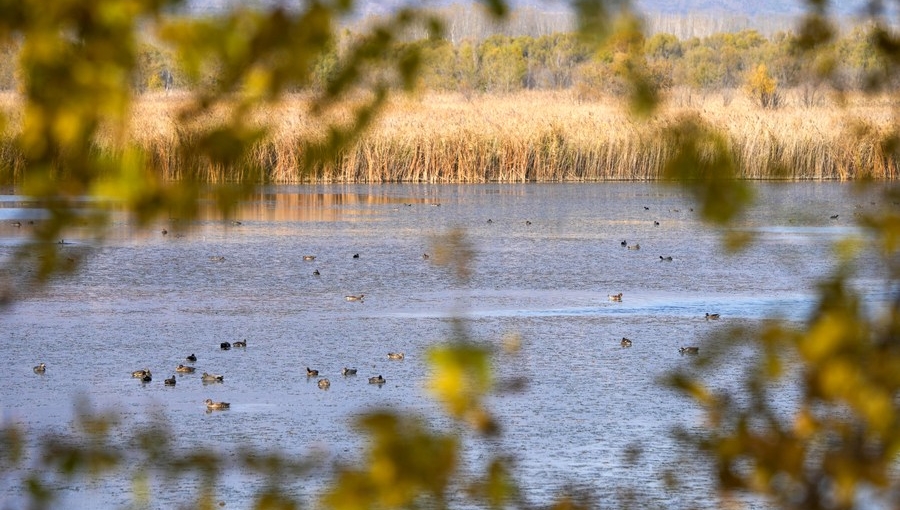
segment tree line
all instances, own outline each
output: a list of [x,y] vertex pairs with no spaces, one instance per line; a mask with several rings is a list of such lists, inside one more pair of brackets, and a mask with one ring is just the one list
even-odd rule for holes
[[[819,100],[823,74],[830,75],[829,84],[845,91],[866,90],[877,80],[884,66],[874,48],[877,32],[873,26],[858,25],[812,55],[798,50],[798,36],[790,32],[779,32],[767,37],[755,29],[699,37],[681,38],[669,33],[643,34],[635,20],[621,22],[607,42],[599,48],[575,32],[555,32],[539,36],[495,34],[481,39],[469,38],[454,43],[451,36],[397,43],[395,53],[399,56],[415,45],[423,58],[417,86],[430,91],[472,93],[509,93],[524,90],[573,90],[579,98],[589,100],[604,96],[620,97],[629,94],[637,73],[653,91],[681,88],[702,93],[758,87],[759,80],[767,80],[771,87],[798,90],[797,100],[807,106]],[[216,83],[220,69],[213,65],[203,69],[199,80],[192,80],[184,63],[174,51],[146,36],[139,44],[132,80],[133,89],[138,92],[184,89]],[[294,88],[295,93],[307,88],[319,89],[340,72],[346,48],[352,45],[359,34],[346,28],[326,50],[318,55],[309,71],[309,83]],[[7,42],[0,50],[0,90],[15,90],[20,87],[18,64],[20,42]]]

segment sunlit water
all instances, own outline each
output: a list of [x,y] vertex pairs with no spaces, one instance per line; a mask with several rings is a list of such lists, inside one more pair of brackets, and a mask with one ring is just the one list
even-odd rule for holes
[[[466,468],[478,469],[495,453],[513,454],[526,501],[544,505],[565,489],[587,491],[607,508],[630,490],[645,506],[662,508],[717,507],[712,473],[692,451],[672,438],[673,427],[702,428],[702,413],[694,404],[659,382],[667,372],[692,363],[677,350],[686,344],[714,350],[712,334],[734,325],[751,325],[770,315],[800,322],[813,305],[816,282],[831,270],[833,242],[857,232],[852,217],[881,205],[877,195],[859,196],[843,184],[758,184],[757,205],[731,228],[756,235],[751,248],[731,256],[722,248],[722,232],[702,224],[691,198],[678,188],[654,184],[594,184],[425,186],[405,185],[288,187],[267,188],[240,209],[238,225],[212,217],[189,224],[173,221],[138,230],[120,218],[102,247],[76,232],[58,249],[85,257],[81,272],[60,278],[0,314],[0,422],[22,424],[32,435],[70,431],[76,400],[85,396],[96,410],[114,410],[130,425],[165,419],[184,451],[207,446],[228,454],[245,445],[292,455],[322,454],[324,464],[359,461],[367,445],[352,427],[353,417],[376,408],[411,411],[441,432],[458,430],[426,392],[426,349],[453,336],[452,318],[463,317],[471,338],[495,346],[495,373],[500,382],[524,375],[529,381],[523,392],[493,396],[489,403],[503,429],[499,440],[486,441],[466,434]],[[129,477],[97,480],[58,480],[61,509],[128,507],[135,498]],[[0,201],[0,251],[9,254],[42,215],[13,195]],[[457,227],[464,229],[472,248],[470,281],[460,282],[450,268],[435,263],[435,239]],[[260,485],[236,472],[221,482],[217,496],[229,508],[245,508]],[[173,508],[194,497],[193,483],[155,485],[151,508]],[[0,507],[20,507],[24,492],[19,473],[0,478]],[[865,252],[863,270],[855,280],[875,304],[885,296]],[[709,382],[724,387],[735,382],[746,364],[739,357],[712,370]],[[326,478],[315,472],[286,489],[311,504]],[[162,385],[191,352],[198,356],[196,374],[178,374],[175,388]],[[306,376],[306,367],[316,368],[332,382],[327,392]],[[231,401],[231,410],[207,414],[204,399]],[[521,338],[521,350],[509,355],[500,347],[511,333]],[[225,374],[224,384],[203,385],[199,379],[202,371]],[[132,370],[150,367],[155,379],[146,385],[131,377]],[[247,339],[247,349],[219,350],[220,342]],[[368,377],[381,374],[389,381],[381,387],[367,384]],[[680,485],[667,486],[664,472],[677,472]],[[343,366],[358,367],[357,377],[341,377]],[[40,361],[49,367],[42,377],[31,371]],[[387,360],[391,351],[406,353],[403,361]],[[346,302],[348,294],[365,294],[363,302]],[[720,321],[706,321],[706,312],[721,313]],[[622,336],[634,340],[630,349],[620,347]],[[622,292],[623,302],[611,302],[607,295]]]

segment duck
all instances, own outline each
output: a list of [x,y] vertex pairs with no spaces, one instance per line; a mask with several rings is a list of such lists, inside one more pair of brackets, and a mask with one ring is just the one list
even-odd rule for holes
[[206,399],[205,402],[208,410],[222,410],[230,408],[230,403],[226,402],[215,402],[210,399]]
[[428,260],[430,258],[429,254],[425,253],[423,253],[422,258],[424,260]]
[[699,347],[691,346],[687,347],[682,347],[679,349],[679,353],[683,355],[685,354],[689,354],[694,355],[699,354]]
[[352,256],[353,259],[359,259],[360,257],[359,253],[357,253]]
[[661,256],[659,257],[661,261],[668,261],[670,262],[674,259],[670,256],[666,256],[666,257]]
[[380,375],[376,376],[378,377],[370,377],[368,380],[369,384],[383,384],[387,381]]
[[392,360],[403,360],[404,358],[404,353],[400,352],[396,353],[390,352],[388,354],[388,358]]
[[356,368],[352,368],[344,367],[341,372],[344,376],[352,375],[356,375],[357,374],[357,370]]
[[348,301],[363,301],[364,296],[365,295],[362,294],[358,295],[349,295],[345,296],[345,300]]
[[164,384],[168,386],[175,386],[176,384],[176,380],[175,375],[172,375],[171,378],[168,378],[164,380]]
[[224,382],[224,376],[216,374],[211,374],[204,372],[201,377],[202,382]]
[[707,312],[705,316],[706,320],[717,320],[720,318],[720,314],[719,313],[715,313],[711,314]]
[[314,269],[313,275],[316,276],[320,276],[320,273],[318,269],[316,269],[315,271]]
[[621,341],[621,346],[624,348],[630,347],[632,346],[632,342],[631,340],[624,337],[623,337]]
[[223,256],[210,256],[209,259],[210,261],[215,262],[223,262],[225,261],[225,257]]
[[622,240],[620,244],[621,246],[626,247],[627,245],[627,240]]
[[143,368],[145,369],[137,370],[132,372],[132,377],[135,378],[142,378],[147,375],[151,375],[151,371],[147,368]]
[[246,338],[245,340],[240,340],[233,343],[233,347],[238,348],[246,348],[247,344]]
[[40,363],[40,364],[34,367],[33,368],[34,373],[42,374],[46,372],[46,367],[45,363]]
[[168,234],[168,233],[167,229],[162,229],[161,232],[162,235],[164,236]]
[[627,246],[627,249],[632,250],[640,250],[640,244],[633,244],[635,245],[631,245]]
[[526,226],[530,226],[532,223],[531,221],[527,220],[526,219],[525,224]]
[[837,214],[833,215],[832,216],[831,214],[830,219],[838,219],[839,217],[839,215]]
[[176,367],[175,371],[177,372],[184,373],[192,373],[196,371],[195,367],[187,366],[180,364]]
[[330,382],[327,378],[323,378],[318,381],[318,387],[322,389],[326,389],[330,387]]
[[220,344],[220,348],[223,350],[227,350],[231,349],[232,346],[231,343],[227,342],[223,342],[221,343]]
[[311,261],[315,260],[316,256],[312,255],[304,255],[303,258],[304,261]]
[[193,353],[186,357],[186,360],[192,362],[196,362],[198,358],[197,357],[194,353]]
[[152,381],[152,376],[148,371],[141,379],[142,382],[144,383],[148,383]]
[[622,302],[623,293],[619,292],[621,293],[615,294],[610,294],[608,297],[610,301],[618,302]]
[[658,226],[660,225],[659,221],[654,221],[654,226]]
[[319,370],[310,369],[309,367],[306,367],[307,371],[307,377],[314,377],[319,375]]

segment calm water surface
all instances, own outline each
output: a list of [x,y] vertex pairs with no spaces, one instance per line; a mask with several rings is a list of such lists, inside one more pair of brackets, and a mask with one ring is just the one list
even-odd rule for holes
[[[607,508],[630,490],[649,508],[716,507],[710,471],[669,434],[674,426],[703,427],[699,409],[658,382],[666,372],[691,362],[677,353],[682,344],[715,350],[714,333],[774,315],[799,322],[810,308],[817,280],[831,270],[833,241],[855,233],[853,215],[879,205],[877,196],[860,196],[841,183],[758,185],[758,204],[733,228],[756,235],[756,244],[735,256],[722,249],[721,232],[700,223],[691,198],[677,188],[653,184],[597,184],[420,186],[413,185],[268,187],[240,208],[238,226],[213,216],[190,223],[174,221],[139,230],[121,218],[102,247],[77,231],[59,249],[86,257],[82,272],[58,280],[0,314],[0,421],[24,425],[32,435],[70,431],[75,401],[85,396],[96,410],[114,410],[131,425],[166,420],[182,448],[211,447],[228,454],[245,445],[297,455],[322,454],[325,464],[359,460],[366,444],[352,429],[352,417],[379,407],[415,412],[437,430],[454,429],[425,391],[427,349],[452,337],[452,317],[463,316],[473,338],[498,347],[494,367],[500,381],[524,375],[530,380],[524,392],[494,396],[490,402],[504,430],[500,442],[467,437],[466,465],[478,469],[493,453],[508,452],[518,456],[516,468],[528,502],[546,504],[565,487],[589,491]],[[132,481],[125,479],[59,482],[57,489],[65,508],[121,508],[134,501]],[[464,229],[472,246],[470,281],[461,283],[448,268],[434,263],[434,239],[456,227]],[[41,217],[18,197],[4,196],[0,202],[0,253],[7,254],[27,235],[28,220]],[[245,508],[260,485],[236,472],[221,482],[218,497],[229,508]],[[172,508],[193,497],[190,480],[178,485],[156,485],[152,508]],[[0,507],[21,506],[21,473],[0,478]],[[323,477],[315,473],[287,487],[290,492],[312,503]],[[738,358],[709,375],[713,385],[731,385],[746,364]],[[190,353],[197,353],[197,374],[179,374],[175,388],[162,383]],[[873,288],[872,303],[881,299],[877,275],[862,272],[857,284]],[[305,376],[308,365],[333,383],[326,392]],[[229,412],[206,413],[205,398],[232,402]],[[506,355],[499,346],[511,334],[521,337],[521,351]],[[150,367],[155,379],[147,385],[131,378],[131,371]],[[199,372],[224,373],[224,384],[203,385]],[[220,342],[247,339],[247,349],[219,350]],[[682,486],[667,487],[662,473],[677,470]],[[366,384],[367,377],[381,374],[389,381],[382,387]],[[359,367],[358,377],[341,377],[343,366]],[[44,377],[31,372],[39,361],[49,366]],[[390,351],[405,352],[404,361],[387,360]],[[364,302],[346,302],[347,294],[365,294]],[[705,321],[706,312],[722,313],[720,322]],[[618,346],[622,336],[634,340],[630,350]],[[607,295],[621,292],[623,302],[611,302]],[[625,455],[640,444],[640,456]],[[641,250],[622,248],[623,239]]]

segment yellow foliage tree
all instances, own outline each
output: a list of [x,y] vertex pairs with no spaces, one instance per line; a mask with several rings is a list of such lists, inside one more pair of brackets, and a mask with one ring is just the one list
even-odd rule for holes
[[765,64],[760,64],[749,73],[745,85],[746,91],[753,101],[763,108],[768,109],[773,109],[778,108],[781,104],[781,97],[778,88],[778,84],[776,79],[770,75],[768,68]]

